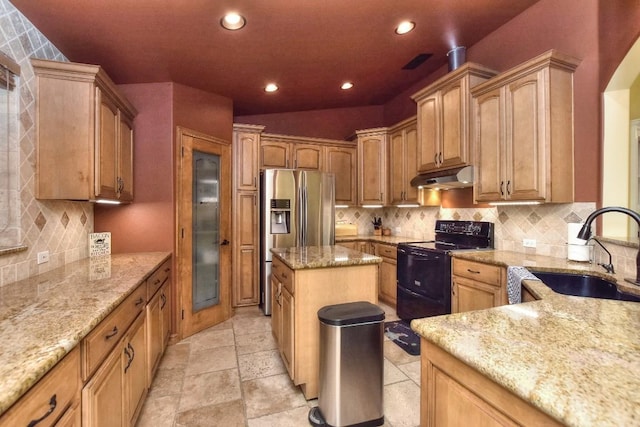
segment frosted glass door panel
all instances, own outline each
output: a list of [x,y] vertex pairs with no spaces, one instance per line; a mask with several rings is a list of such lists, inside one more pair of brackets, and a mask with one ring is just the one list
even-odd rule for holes
[[219,248],[219,196],[220,156],[194,151],[193,156],[193,204],[192,208],[193,220],[193,302],[193,312],[219,304],[220,299]]

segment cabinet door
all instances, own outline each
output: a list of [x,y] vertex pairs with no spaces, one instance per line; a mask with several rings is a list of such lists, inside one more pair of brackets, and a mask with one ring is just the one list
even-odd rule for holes
[[125,417],[124,406],[123,368],[121,352],[122,350],[121,346],[117,346],[109,355],[93,377],[85,386],[82,392],[82,414],[84,426],[101,427],[120,427],[128,424],[128,418]]
[[369,242],[363,241],[359,241],[361,242],[357,242],[357,250],[364,253],[372,254],[375,252],[371,249],[371,245]]
[[119,200],[124,201],[132,201],[134,188],[133,185],[133,158],[134,146],[133,123],[131,119],[119,112],[119,133],[118,148],[119,152],[118,159],[118,177],[117,182],[118,186]]
[[146,309],[147,347],[147,376],[148,382],[147,387],[150,387],[161,358],[164,343],[162,326],[163,318],[163,314],[161,310],[161,299],[162,291],[158,291],[153,297],[147,305]]
[[113,199],[117,199],[117,153],[118,127],[119,119],[118,108],[112,100],[98,89],[96,90],[99,101],[97,122],[98,130],[96,137],[96,144],[95,149],[98,156],[96,161],[95,176],[96,181],[95,186],[96,197]]
[[357,186],[357,173],[356,166],[357,152],[356,148],[326,147],[326,152],[324,170],[335,175],[335,201],[337,205],[343,205],[354,206],[357,202],[356,190]]
[[439,144],[441,129],[440,108],[439,106],[440,102],[436,93],[419,101],[417,106],[418,116],[417,115],[419,133],[418,140],[419,172],[427,172],[436,169],[439,165],[440,143]]
[[[58,427],[81,427],[82,424],[81,409],[80,403],[68,409],[55,425]],[[46,426],[42,423],[42,427]]]
[[146,340],[145,315],[141,314],[138,318],[132,325],[126,338],[123,343],[123,351],[122,355],[124,386],[124,396],[125,400],[124,409],[127,422],[125,425],[134,426],[141,409],[147,390],[146,349]]
[[282,322],[281,351],[283,360],[291,379],[294,379],[294,359],[295,355],[294,348],[294,298],[284,286],[282,289]]
[[473,107],[475,120],[473,134],[476,153],[475,158],[476,162],[474,192],[476,201],[498,201],[504,198],[503,159],[503,140],[504,130],[502,98],[500,89],[496,89],[473,99]]
[[386,139],[384,134],[379,135],[370,135],[364,136],[358,140],[358,189],[359,205],[371,204],[384,205],[386,196],[386,184],[387,180],[386,173]]
[[390,195],[389,200],[389,204],[401,204],[404,200],[404,194],[406,186],[405,179],[406,181],[405,166],[404,168],[406,155],[405,150],[406,146],[404,136],[404,131],[401,129],[389,135],[389,191]]
[[545,172],[546,167],[544,142],[545,138],[544,116],[545,112],[543,72],[539,72],[522,78],[511,83],[506,88],[506,137],[505,141],[509,155],[507,159],[505,191],[509,199],[516,200],[528,200],[545,199]]
[[171,301],[171,294],[172,290],[171,285],[171,279],[169,278],[162,287],[161,291],[161,296],[160,307],[162,319],[162,337],[163,335],[162,348],[163,352],[167,346],[171,332],[171,310],[172,306]]
[[410,182],[418,173],[419,166],[418,151],[418,139],[417,126],[416,122],[412,122],[408,127],[404,129],[405,157],[404,173],[405,175],[404,181],[405,187],[404,192],[404,198],[405,202],[415,203],[418,199],[418,188],[410,186]]
[[237,243],[234,248],[235,255],[234,266],[234,277],[233,302],[234,306],[253,305],[259,303],[259,274],[258,253],[259,249],[258,240],[258,210],[257,201],[258,193],[254,191],[248,192],[242,192],[236,194],[236,235]]
[[247,132],[237,132],[235,136],[236,164],[236,186],[237,190],[245,190],[258,191],[259,153],[259,134]]
[[318,171],[322,170],[323,154],[323,147],[319,145],[293,144],[292,148],[293,154],[293,168],[298,169],[314,170]]
[[453,276],[452,283],[452,313],[478,310],[496,307],[501,305],[501,288],[487,284],[459,277]]
[[273,336],[278,344],[278,348],[281,350],[282,336],[282,303],[281,299],[282,289],[282,285],[272,274],[271,279],[271,290],[272,308],[271,323]]
[[290,168],[290,144],[285,142],[268,142],[262,141],[260,148],[261,149],[260,162],[261,168]]
[[466,95],[468,91],[465,84],[466,80],[462,79],[455,82],[441,90],[442,114],[442,121],[441,152],[439,155],[439,166],[442,168],[450,168],[464,165],[468,162],[468,158],[467,109]]

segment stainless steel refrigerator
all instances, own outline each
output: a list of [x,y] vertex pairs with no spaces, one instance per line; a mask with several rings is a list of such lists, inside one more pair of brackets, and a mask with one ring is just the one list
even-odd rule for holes
[[261,307],[265,315],[271,315],[271,265],[272,257],[271,248],[332,245],[335,243],[335,186],[333,174],[314,171],[283,169],[266,169],[261,174],[261,193],[260,230],[261,234],[260,281]]

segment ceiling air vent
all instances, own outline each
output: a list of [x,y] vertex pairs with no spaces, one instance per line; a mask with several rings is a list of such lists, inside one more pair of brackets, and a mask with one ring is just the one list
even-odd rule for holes
[[412,59],[405,65],[401,68],[404,70],[412,70],[418,67],[419,66],[432,56],[432,54],[428,53],[421,53],[416,56]]

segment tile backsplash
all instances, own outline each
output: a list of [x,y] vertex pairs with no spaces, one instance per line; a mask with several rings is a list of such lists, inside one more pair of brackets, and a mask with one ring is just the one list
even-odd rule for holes
[[[30,62],[32,57],[62,61],[67,60],[57,48],[48,40],[7,0],[0,0],[0,51],[18,63],[21,68],[19,83],[20,87],[20,148],[19,165],[15,169],[9,168],[10,179],[19,182],[19,224],[17,232],[12,236],[0,235],[0,244],[5,247],[19,245],[25,246],[26,250],[0,256],[0,286],[33,276],[88,256],[88,235],[93,229],[93,207],[91,203],[60,201],[40,201],[35,198],[36,160],[35,97],[35,78]],[[46,250],[50,252],[50,262],[38,265],[36,261],[37,253]]]
[[[567,241],[568,223],[583,222],[589,214],[597,208],[594,202],[580,203],[513,206],[503,206],[487,208],[466,208],[462,209],[433,207],[407,208],[388,208],[374,209],[356,208],[336,209],[336,221],[358,224],[359,234],[372,234],[373,230],[372,220],[374,216],[382,218],[383,227],[390,228],[392,235],[398,235],[417,240],[430,240],[434,238],[435,220],[442,219],[487,221],[495,224],[495,249],[567,258]],[[638,248],[607,241],[603,243],[612,254],[617,271],[635,277],[635,258]],[[603,250],[596,246],[593,250],[594,262],[607,262],[607,257]],[[522,242],[524,238],[536,240],[536,248],[524,248]]]

